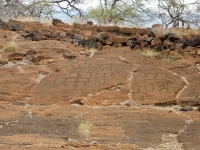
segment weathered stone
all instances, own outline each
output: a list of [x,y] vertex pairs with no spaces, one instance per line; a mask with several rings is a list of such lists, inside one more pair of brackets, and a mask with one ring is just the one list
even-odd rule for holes
[[63,24],[64,26],[64,24],[61,20],[57,19],[53,19],[52,22],[52,23],[54,26],[58,26],[59,24]]
[[192,111],[194,109],[190,106],[186,109],[188,109],[188,111]]
[[35,56],[31,58],[31,60],[33,63],[37,63],[41,61],[42,60],[47,59],[51,59],[51,57],[48,57],[41,55],[37,56]]
[[49,29],[42,28],[41,31],[41,32],[45,37],[50,38],[52,37],[51,32]]
[[63,53],[63,57],[66,59],[73,60],[71,59],[76,59],[77,55],[75,54],[69,54]]
[[112,45],[113,44],[113,40],[110,38],[108,38],[105,43],[107,45]]
[[134,51],[142,49],[141,48],[139,44],[138,44],[134,46],[133,49]]
[[154,24],[153,23],[152,28],[163,28],[162,24]]
[[99,26],[98,28],[98,32],[107,32],[116,33],[116,35],[117,35],[119,31],[119,27],[117,26]]
[[9,29],[8,28],[7,24],[0,19],[0,28],[4,29],[5,30]]
[[9,29],[13,31],[18,31],[23,29],[23,27],[21,23],[21,22],[11,19],[10,19],[7,24]]
[[187,46],[190,46],[195,47],[200,45],[200,38],[193,38],[195,39],[191,39],[187,42],[186,43]]
[[25,55],[26,54],[18,53],[13,53],[8,56],[8,60],[23,60],[23,59]]
[[46,40],[47,38],[40,32],[36,30],[34,30],[32,34],[33,34],[33,40],[35,41]]
[[165,37],[166,36],[159,36],[158,38],[163,42],[165,39],[166,41]]
[[111,35],[108,37],[112,38],[113,42],[113,43],[120,44],[125,44],[129,39],[129,37],[119,36],[113,36]]
[[73,39],[73,38],[75,35],[73,33],[67,32],[66,35],[68,37],[72,39]]
[[191,46],[187,46],[184,50],[187,52],[191,52],[195,49]]
[[135,46],[138,44],[137,39],[133,40],[135,39],[129,39],[126,44],[128,46],[134,47]]
[[140,47],[143,48],[149,45],[149,43],[144,41],[141,41],[140,43]]
[[174,36],[169,36],[168,38],[170,42],[176,42],[180,39],[178,37]]
[[103,43],[97,42],[96,43],[96,48],[97,50],[101,50],[103,45],[101,44]]
[[162,45],[162,41],[158,38],[154,38],[151,42],[151,46]]
[[148,37],[156,38],[156,36],[154,32],[153,31],[149,31],[148,33]]
[[57,32],[53,32],[52,34],[52,38],[58,38],[59,40],[60,36],[61,33],[56,31]]
[[119,34],[125,36],[123,35],[128,36],[129,36],[133,33],[130,32],[130,28],[120,28],[119,30]]
[[96,46],[96,39],[94,38],[89,38],[89,39],[85,41],[83,45],[85,49],[86,48],[95,48]]
[[31,49],[32,50],[28,50],[25,54],[25,56],[30,55],[35,55],[37,52]]
[[185,45],[187,41],[183,38],[180,38],[179,41]]
[[4,65],[8,63],[8,62],[4,60],[0,60],[0,65]]
[[148,43],[152,43],[150,42],[155,38],[151,37],[149,37],[144,40],[147,41]]
[[101,41],[107,40],[109,38],[109,34],[106,32],[102,32],[97,35],[97,39]]
[[188,108],[186,107],[182,107],[178,110],[181,111],[188,111]]
[[167,39],[171,37],[175,37],[176,35],[173,33],[169,33],[165,35],[165,39]]
[[165,49],[164,45],[156,45],[155,47],[154,45],[155,50],[160,51],[164,51]]

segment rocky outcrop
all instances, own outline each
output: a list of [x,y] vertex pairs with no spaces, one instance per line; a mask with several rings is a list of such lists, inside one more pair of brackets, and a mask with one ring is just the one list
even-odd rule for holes
[[[117,26],[106,26],[108,27],[102,26],[90,25],[90,26],[74,23],[74,25],[70,26],[58,19],[53,19],[52,26],[48,27],[44,27],[42,24],[34,22],[32,23],[21,22],[10,19],[8,23],[1,21],[0,23],[0,27],[4,29],[8,29],[19,32],[21,35],[27,39],[35,41],[45,40],[49,40],[53,39],[72,43],[75,45],[81,45],[88,48],[92,47],[100,50],[103,46],[107,46],[105,45],[116,47],[130,46],[133,50],[140,49],[150,48],[159,51],[163,51],[167,50],[172,51],[176,51],[181,54],[190,53],[197,55],[199,55],[198,51],[198,47],[200,47],[200,35],[191,36],[191,37],[186,36],[180,37],[173,33],[169,33],[164,36],[160,36],[156,35],[150,28],[146,29],[132,28],[121,28]],[[154,25],[153,28],[159,26],[161,25]]]
[[[4,52],[0,49],[0,149],[11,150],[19,149],[42,150],[54,149],[101,150],[117,149],[122,150],[136,149],[140,150],[165,148],[170,150],[193,149],[198,149],[200,146],[199,140],[200,134],[198,131],[200,123],[199,115],[200,105],[200,76],[198,71],[181,63],[189,60],[194,62],[194,58],[176,53],[172,53],[176,50],[190,54],[195,57],[197,66],[199,61],[197,57],[200,53],[197,37],[194,36],[188,39],[172,34],[168,34],[164,36],[155,35],[151,30],[145,29],[110,27],[102,27],[82,25],[76,25],[76,28],[64,24],[58,20],[54,20],[54,26],[45,27],[38,23],[21,23],[22,30],[14,31],[1,29],[0,39],[1,43],[0,48],[2,50],[4,43],[14,40],[12,36],[16,32],[20,34],[15,40],[17,47],[16,52]],[[152,48],[163,52],[163,54],[171,53],[174,57],[183,59],[174,63],[159,59],[158,57],[152,58],[139,54],[133,50]],[[83,122],[89,128],[86,133],[82,127]],[[191,44],[193,39],[195,45]]]

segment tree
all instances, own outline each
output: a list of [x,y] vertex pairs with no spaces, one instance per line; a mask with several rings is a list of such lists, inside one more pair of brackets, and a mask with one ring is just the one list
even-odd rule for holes
[[[137,25],[143,22],[144,20],[143,16],[144,18],[145,11],[143,11],[142,7],[145,7],[143,0],[100,0],[99,2],[100,4],[95,8],[91,8],[87,14],[86,13],[86,18],[94,19],[95,20],[100,24],[115,23],[113,24],[122,23],[126,23],[130,22],[136,25]],[[147,22],[148,18],[146,15],[146,20]]]
[[158,0],[158,17],[162,22],[162,24],[166,27],[172,26],[173,27],[184,26],[186,23],[189,27],[192,24],[198,26],[200,22],[198,18],[199,18],[200,14],[200,10],[198,10],[200,2],[198,1],[200,0],[193,0],[193,2],[190,1],[189,3],[185,0]]
[[1,0],[0,7],[1,11],[0,9],[1,18],[9,18],[24,17],[30,16],[39,18],[46,17],[52,17],[52,16],[55,11],[55,10],[52,4],[50,4],[48,0],[25,0],[27,1],[19,0]]
[[84,0],[52,0],[48,3],[52,4],[56,7],[60,9],[62,13],[64,13],[68,15],[70,17],[78,16],[82,16],[83,15],[83,11],[79,8],[80,4],[84,4]]
[[64,13],[71,17],[79,15],[80,16],[82,16],[83,11],[79,8],[81,3],[82,5],[84,1],[85,0],[25,0],[27,1],[21,0],[0,0],[0,17],[3,18],[15,18],[21,16],[31,16],[39,18],[53,18],[54,14],[57,13]]

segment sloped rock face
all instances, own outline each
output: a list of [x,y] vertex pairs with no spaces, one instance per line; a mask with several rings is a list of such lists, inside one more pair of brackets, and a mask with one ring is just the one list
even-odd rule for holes
[[[101,28],[102,32],[98,33],[92,38],[85,38],[81,33],[76,34],[70,31],[68,25],[62,24],[62,30],[57,27],[48,28],[48,30],[36,30],[45,36],[46,40],[33,41],[19,36],[14,40],[17,44],[17,51],[5,53],[1,49],[0,54],[0,149],[60,149],[112,149],[154,149],[159,150],[161,146],[171,150],[192,149],[197,149],[200,147],[199,138],[200,135],[198,131],[199,121],[198,117],[199,113],[198,108],[200,104],[199,77],[200,76],[198,72],[178,63],[171,63],[160,59],[147,57],[137,53],[131,49],[137,46],[144,47],[152,43],[155,37],[146,35],[149,31],[139,29],[137,37],[129,37],[120,34],[123,32],[128,32],[125,34],[134,34],[135,30],[129,33],[128,29],[121,30],[116,27]],[[0,35],[0,39],[1,43],[6,43],[12,40],[12,36],[13,32],[9,31],[1,30]],[[174,35],[167,35],[167,43],[161,38],[157,38],[158,42],[157,46],[161,43],[169,45],[177,40]],[[191,112],[183,112],[178,110],[182,107],[192,107]],[[104,48],[101,52],[93,48],[99,44]],[[70,43],[63,40],[64,38],[73,40]],[[78,44],[71,43],[76,39]],[[34,22],[34,26],[41,26]],[[195,57],[199,52],[195,50]],[[109,50],[104,47],[109,45]],[[84,129],[81,126],[85,123]],[[124,47],[129,44],[130,47]],[[84,45],[84,51],[81,45]]]

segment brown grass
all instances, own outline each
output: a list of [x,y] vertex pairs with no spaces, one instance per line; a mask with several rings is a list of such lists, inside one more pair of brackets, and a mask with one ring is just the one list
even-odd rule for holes
[[16,21],[29,22],[39,22],[44,25],[47,26],[53,25],[52,24],[52,19],[44,18],[30,17],[19,17],[15,18]]
[[15,51],[17,48],[17,44],[14,42],[10,42],[8,43],[3,47],[3,51],[6,52],[15,52]]
[[156,34],[163,36],[169,33],[173,33],[178,36],[181,37],[185,35],[192,36],[190,35],[195,35],[200,33],[198,30],[190,28],[189,29],[179,28],[165,28],[159,27],[157,28],[152,28],[151,30]]

